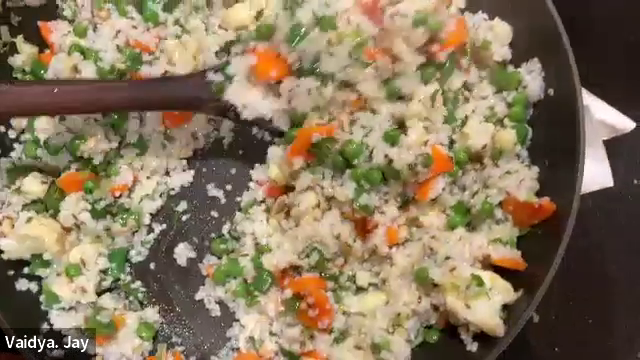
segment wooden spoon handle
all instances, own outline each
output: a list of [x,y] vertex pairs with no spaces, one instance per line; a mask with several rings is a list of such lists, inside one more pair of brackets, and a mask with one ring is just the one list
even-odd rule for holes
[[208,102],[213,100],[212,89],[205,79],[203,74],[194,74],[185,76],[167,77],[144,80],[118,81],[76,80],[60,80],[36,82],[32,81],[0,85],[0,118],[7,118],[13,116],[27,116],[73,114],[86,114],[117,111],[159,111],[163,110],[172,111],[197,111],[204,108]]

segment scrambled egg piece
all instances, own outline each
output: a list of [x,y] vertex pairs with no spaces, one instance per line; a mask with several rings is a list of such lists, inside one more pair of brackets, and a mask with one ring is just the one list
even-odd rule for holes
[[5,259],[28,259],[32,254],[55,253],[61,251],[64,244],[65,233],[61,225],[56,221],[46,216],[36,216],[17,226],[4,238],[0,239],[0,249],[4,252],[2,256]]

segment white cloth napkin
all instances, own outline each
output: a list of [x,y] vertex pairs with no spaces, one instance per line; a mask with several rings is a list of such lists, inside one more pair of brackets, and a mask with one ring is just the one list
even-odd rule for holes
[[585,112],[586,149],[583,181],[581,190],[582,194],[614,186],[614,182],[610,165],[604,144],[604,140],[627,133],[634,129],[636,125],[634,121],[609,105],[591,93],[583,87],[582,94]]

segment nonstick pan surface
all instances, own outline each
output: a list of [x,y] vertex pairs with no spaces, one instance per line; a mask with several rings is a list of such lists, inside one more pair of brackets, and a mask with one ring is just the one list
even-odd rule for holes
[[[544,293],[556,270],[568,242],[577,211],[584,156],[584,133],[579,80],[566,35],[550,0],[468,0],[470,11],[482,10],[492,16],[499,16],[514,26],[514,64],[533,57],[540,58],[546,74],[546,86],[554,92],[538,104],[530,123],[534,131],[530,152],[534,164],[540,167],[541,192],[553,198],[559,209],[552,218],[528,233],[519,243],[529,265],[526,272],[501,274],[525,293],[516,303],[508,308],[507,333],[503,338],[496,339],[480,336],[478,352],[467,352],[453,331],[434,345],[425,345],[414,350],[413,359],[494,359],[509,343],[525,323]],[[231,184],[233,189],[226,198],[233,199],[244,191],[249,177],[248,171],[253,165],[264,161],[268,143],[254,138],[248,128],[236,127],[235,139],[226,151],[218,142],[190,159],[190,167],[196,170],[195,180],[191,187],[170,198],[164,209],[157,214],[155,220],[169,225],[154,244],[146,261],[135,266],[134,273],[148,288],[152,302],[160,307],[165,326],[160,335],[162,340],[169,340],[175,335],[182,339],[187,355],[194,355],[199,359],[207,359],[224,345],[226,330],[233,321],[233,316],[225,309],[221,318],[211,318],[202,303],[194,300],[193,296],[202,283],[202,276],[197,266],[181,267],[173,260],[173,249],[177,243],[194,238],[200,239],[198,251],[201,257],[206,253],[211,233],[219,232],[225,220],[230,219],[236,210],[237,202],[229,201],[224,205],[206,196],[205,184]],[[38,327],[45,319],[36,296],[29,292],[16,292],[14,284],[18,275],[8,276],[9,269],[19,274],[25,263],[0,261],[0,324],[8,334],[19,328]],[[56,19],[57,10],[54,1],[38,8],[5,8],[0,14],[0,22],[9,25],[11,13],[20,16],[19,26],[10,26],[12,36],[23,34],[28,41],[43,45],[35,21]],[[188,200],[190,219],[176,222],[173,210],[180,200]],[[11,81],[11,69],[6,62],[7,52],[0,56],[0,77],[3,82]],[[6,155],[11,147],[10,139],[0,138],[1,154]],[[214,209],[221,217],[214,222],[209,214]],[[150,262],[156,263],[154,271],[149,268]]]

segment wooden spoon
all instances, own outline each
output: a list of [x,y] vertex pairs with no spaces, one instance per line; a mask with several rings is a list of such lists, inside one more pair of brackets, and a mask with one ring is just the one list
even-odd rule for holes
[[221,116],[244,126],[255,125],[263,129],[280,134],[283,130],[275,128],[269,120],[246,121],[241,118],[234,107],[215,94],[210,83],[206,79],[206,70],[196,73],[180,76],[173,76],[140,80],[113,81],[103,80],[67,80],[21,81],[10,84],[0,84],[0,119],[15,116],[62,115],[67,114],[89,114],[122,111],[192,111]]

